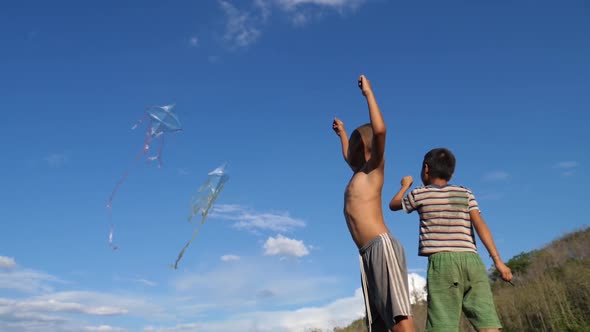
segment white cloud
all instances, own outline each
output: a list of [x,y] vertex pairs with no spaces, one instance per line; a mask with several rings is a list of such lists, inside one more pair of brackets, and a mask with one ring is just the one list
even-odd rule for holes
[[13,257],[1,256],[0,257],[0,268],[9,269],[11,269],[16,267],[16,263]]
[[[175,315],[165,313],[164,309],[155,304],[151,304],[154,300],[138,295],[111,294],[85,291],[77,292],[59,292],[19,299],[0,298],[0,331],[17,332],[42,331],[47,332],[114,331],[125,331],[125,329],[114,327],[109,325],[91,326],[84,322],[83,318],[95,317],[105,321],[119,317],[139,317],[145,319],[154,319],[162,321],[171,320]],[[166,302],[164,299],[159,299],[154,302]]]
[[227,254],[229,255],[222,255],[220,259],[225,262],[237,261],[240,260],[240,256],[235,255],[231,255]]
[[484,175],[484,180],[489,181],[502,181],[508,179],[510,176],[510,174],[504,171],[492,171],[494,172],[490,172]]
[[416,273],[408,273],[408,279],[411,303],[415,304],[416,303],[422,301],[426,301],[427,297],[426,286],[426,279],[420,275]]
[[87,326],[73,320],[61,317],[43,315],[31,314],[16,316],[5,315],[0,312],[0,331],[5,332],[78,332],[82,331],[91,332],[126,332],[127,330],[123,328],[114,327],[109,325]]
[[0,331],[15,332],[44,331],[50,332],[75,331],[124,331],[123,329],[113,328],[108,329],[104,326],[93,327],[85,325],[73,318],[77,315],[104,317],[115,315],[122,315],[127,312],[114,307],[102,306],[94,307],[79,303],[69,302],[65,302],[58,300],[43,299],[42,297],[34,297],[26,299],[14,299],[0,298]]
[[[313,329],[320,329],[324,331],[330,331],[337,327],[343,327],[349,325],[352,321],[365,316],[365,305],[362,291],[359,287],[352,296],[336,299],[319,306],[304,306],[293,310],[259,311],[246,312],[216,321],[209,321],[195,322],[168,327],[148,327],[143,331],[158,332],[166,332],[187,331],[194,329],[205,332],[219,332],[239,329],[248,331],[269,332],[286,332],[305,331]],[[412,302],[426,300],[426,294],[425,289],[426,279],[418,274],[410,273],[408,277]]]
[[262,305],[282,306],[287,305],[300,305],[312,301],[325,300],[338,293],[340,280],[334,277],[307,272],[299,266],[284,263],[262,257],[251,259],[242,258],[230,264],[222,263],[211,269],[201,269],[180,275],[172,280],[171,284],[178,294],[182,294],[184,303],[181,311],[193,316],[197,313],[213,312],[217,310],[244,312]]
[[216,332],[238,330],[265,332],[293,332],[306,331],[312,329],[333,330],[334,327],[342,327],[363,316],[365,311],[362,291],[359,287],[352,296],[333,300],[324,305],[303,307],[293,310],[271,311],[254,311],[228,317],[222,320],[195,322],[166,327],[159,327],[149,326],[143,329],[147,332],[174,332],[198,330],[204,332]]
[[276,238],[274,237],[269,237],[266,241],[264,245],[265,255],[272,255],[270,256],[279,255],[288,256],[301,257],[305,256],[309,254],[309,250],[305,245],[303,241],[299,240],[291,239],[283,236],[279,234]]
[[22,312],[40,312],[44,313],[53,312],[59,312],[78,313],[90,315],[103,316],[117,315],[126,314],[128,311],[119,307],[109,306],[101,306],[93,307],[74,302],[64,302],[51,298],[41,298],[25,300],[12,300],[0,298],[0,308],[7,306]]
[[195,323],[188,323],[186,324],[181,324],[171,327],[162,327],[148,326],[144,327],[143,331],[148,332],[172,332],[193,331],[201,331],[201,324]]
[[571,169],[575,168],[579,165],[578,162],[574,161],[563,161],[556,164],[557,169],[558,168],[563,169]]
[[156,282],[144,278],[138,277],[131,277],[133,278],[115,276],[114,279],[116,281],[132,282],[135,283],[145,286],[150,287],[154,287],[158,285]]
[[482,201],[486,200],[488,201],[499,200],[503,198],[504,198],[505,194],[500,192],[491,192],[487,191],[489,192],[483,192],[476,197],[478,200]]
[[286,8],[291,8],[296,6],[309,4],[313,5],[339,8],[342,7],[356,7],[366,1],[364,0],[274,0],[282,6]]
[[[269,23],[269,18],[275,9],[281,13],[285,13],[290,17],[290,21],[297,26],[305,25],[313,19],[322,16],[322,10],[326,9],[339,12],[341,14],[348,10],[354,11],[367,0],[254,0],[250,2],[251,6],[247,9],[240,9],[231,2],[227,0],[219,0],[220,5],[227,18],[224,36],[225,41],[233,48],[246,47],[254,43],[261,37],[263,27]],[[237,3],[243,4],[244,2],[233,1]]]
[[291,20],[295,26],[303,26],[307,24],[311,19],[310,15],[303,12],[297,12],[292,15]]
[[184,176],[189,175],[190,175],[190,171],[188,169],[184,168],[177,168],[177,171],[178,175]]
[[[143,331],[222,331],[242,329],[253,331],[300,331],[305,327],[326,328],[346,325],[364,314],[362,295],[358,290],[353,296],[340,298],[343,285],[339,278],[323,274],[316,269],[310,270],[301,265],[286,264],[264,256],[252,258],[243,257],[228,264],[219,261],[215,266],[203,265],[200,271],[175,272],[168,289],[158,288],[157,293],[146,293],[145,288],[141,293],[119,292],[107,293],[87,290],[65,291],[54,291],[49,287],[57,278],[18,266],[0,275],[24,271],[45,277],[40,278],[40,287],[33,287],[36,293],[22,298],[12,298],[0,297],[0,332],[69,332],[92,331],[119,332],[126,331],[121,322],[135,321],[144,326]],[[72,283],[60,283],[59,287],[66,287]],[[226,206],[224,211],[232,211],[231,206]]]
[[[302,306],[319,301],[327,301],[340,291],[339,280],[333,277],[317,275],[315,271],[311,274],[301,268],[260,257],[253,260],[239,258],[232,264],[221,263],[216,267],[205,266],[204,270],[184,273],[172,281],[171,288],[155,297],[149,294],[118,293],[106,293],[82,290],[72,291],[54,291],[46,285],[58,279],[30,269],[18,268],[0,274],[3,275],[27,272],[32,275],[40,276],[40,285],[33,287],[22,287],[32,292],[37,293],[23,298],[12,298],[0,297],[0,331],[13,332],[45,331],[49,332],[92,331],[126,331],[115,324],[120,319],[129,320],[132,316],[146,323],[151,322],[162,324],[179,321],[178,326],[160,328],[146,325],[145,331],[171,331],[194,330],[194,325],[184,320],[196,317],[226,317],[235,313],[252,312],[264,307]],[[100,324],[89,325],[86,319],[100,320]],[[239,256],[227,255],[231,260]],[[65,282],[59,286],[71,285]],[[221,325],[228,326],[225,320]]]
[[256,41],[260,37],[260,32],[257,26],[259,24],[257,18],[247,11],[239,9],[228,1],[222,1],[220,0],[219,3],[227,18],[226,27],[224,38],[231,45],[237,47],[245,47]]
[[575,170],[579,167],[579,163],[575,161],[564,161],[557,163],[554,167],[562,170],[562,175],[565,176],[571,176],[575,174]]
[[126,329],[122,328],[115,327],[108,325],[101,325],[99,326],[87,326],[83,327],[83,331],[90,332],[123,332],[127,331]]
[[58,282],[63,282],[59,279],[51,275],[41,272],[23,268],[19,268],[15,265],[11,269],[5,270],[0,270],[0,289],[7,289],[26,293],[43,292],[48,292],[53,289],[52,284]]
[[261,231],[286,232],[290,231],[296,228],[300,228],[305,226],[305,222],[299,219],[290,217],[288,213],[259,212],[253,211],[239,205],[224,204],[215,206],[210,216],[212,218],[217,218],[235,221],[233,227],[244,230],[256,232]]
[[65,326],[68,320],[65,318],[56,316],[33,313],[14,312],[11,308],[0,308],[0,331],[7,332],[31,332],[35,331],[52,332],[69,332],[73,332],[73,329],[69,329]]
[[263,21],[266,21],[271,15],[271,5],[268,0],[254,0],[254,7],[255,7],[259,10]]
[[246,209],[240,205],[234,204],[219,204],[214,206],[212,213],[217,214],[215,215],[219,214],[219,216],[223,217],[227,215],[238,214],[244,211]]
[[143,278],[138,278],[136,279],[131,279],[131,281],[133,281],[149,287],[153,287],[157,286],[157,283]]
[[140,294],[106,293],[90,291],[64,291],[60,292],[56,292],[36,297],[35,300],[60,302],[80,304],[85,309],[81,312],[90,315],[97,315],[101,316],[108,315],[122,315],[124,314],[139,317],[144,317],[165,319],[170,317],[163,306],[156,304],[147,297]]
[[222,60],[221,59],[219,56],[215,55],[211,55],[207,58],[209,62],[209,63],[216,64],[214,63],[218,63]]
[[68,162],[69,158],[66,154],[62,153],[53,153],[46,157],[45,160],[49,166],[55,168],[59,168],[63,166]]
[[348,12],[353,12],[361,6],[367,0],[273,0],[272,2],[276,4],[280,10],[286,13],[290,16],[290,21],[296,26],[302,26],[319,19],[325,16],[325,10],[338,12],[341,16]]

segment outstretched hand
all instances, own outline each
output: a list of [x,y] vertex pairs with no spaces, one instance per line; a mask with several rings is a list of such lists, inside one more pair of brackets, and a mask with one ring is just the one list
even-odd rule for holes
[[364,96],[368,96],[367,95],[372,93],[370,82],[365,76],[366,75],[360,75],[359,79],[358,80],[358,85],[362,92]]
[[344,125],[342,121],[335,117],[332,126],[332,128],[338,136],[345,135],[346,133]]
[[413,183],[413,179],[412,176],[406,176],[402,178],[401,182],[401,186],[407,188],[411,187]]

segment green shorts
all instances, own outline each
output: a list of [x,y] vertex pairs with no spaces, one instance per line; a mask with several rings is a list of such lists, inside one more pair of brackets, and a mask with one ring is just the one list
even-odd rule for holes
[[429,256],[427,277],[428,309],[426,330],[430,332],[441,331],[459,331],[461,310],[477,330],[502,328],[496,310],[486,269],[481,259],[477,253],[469,252],[440,252]]

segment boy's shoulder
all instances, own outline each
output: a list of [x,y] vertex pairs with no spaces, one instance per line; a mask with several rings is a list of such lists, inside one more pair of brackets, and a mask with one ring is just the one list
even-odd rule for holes
[[450,184],[448,186],[456,188],[458,188],[466,190],[471,191],[470,188],[464,185],[460,185]]
[[421,185],[414,188],[413,190],[430,190],[437,189],[448,190],[457,189],[470,190],[469,187],[462,185],[458,185],[449,183],[449,184],[442,186],[438,186],[433,184],[425,185]]
[[410,191],[414,195],[422,193],[430,192],[434,191],[438,192],[445,191],[465,191],[471,194],[472,194],[472,190],[469,188],[463,185],[448,184],[445,186],[427,185],[423,185],[416,187]]
[[456,188],[460,190],[466,191],[471,194],[473,191],[468,187],[464,185],[452,185]]
[[464,185],[460,185],[450,184],[448,186],[450,191],[462,191],[466,192],[471,195],[473,194],[473,191],[468,187]]

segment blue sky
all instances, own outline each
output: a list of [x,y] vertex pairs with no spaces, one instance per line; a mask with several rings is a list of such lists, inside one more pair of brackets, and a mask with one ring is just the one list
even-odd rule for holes
[[[341,159],[338,140],[330,128],[334,115],[343,120],[349,131],[368,120],[366,105],[355,83],[359,73],[369,76],[388,126],[384,204],[394,195],[404,174],[418,178],[421,158],[431,147],[446,146],[455,152],[458,162],[454,182],[472,188],[504,258],[536,248],[566,233],[588,225],[587,217],[579,211],[588,182],[582,170],[590,163],[588,130],[590,99],[590,9],[585,1],[483,2],[454,1],[415,3],[380,0],[293,0],[195,1],[159,1],[95,2],[65,1],[24,1],[5,4],[0,12],[2,117],[3,177],[0,243],[0,327],[1,331],[224,331],[238,328],[249,331],[301,331],[311,327],[328,328],[349,323],[363,314],[357,253],[342,216],[343,190],[351,174]],[[142,131],[129,129],[147,106],[173,104],[185,130],[167,137],[162,168],[140,162],[121,187],[112,206],[117,252],[107,246],[109,222],[105,207],[109,194],[142,145]],[[206,222],[176,271],[168,268],[195,227],[186,222],[190,198],[211,171],[227,161],[231,177],[217,202],[216,211]],[[417,256],[418,216],[386,212],[387,226],[406,248],[408,266],[417,285],[423,282],[426,260]],[[483,247],[479,247],[486,266],[491,264]]]

